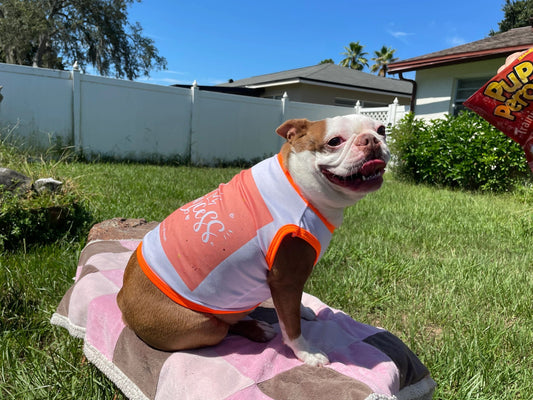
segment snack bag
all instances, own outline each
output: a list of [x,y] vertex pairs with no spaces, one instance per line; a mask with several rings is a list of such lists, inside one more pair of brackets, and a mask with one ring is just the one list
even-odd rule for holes
[[519,57],[488,82],[468,99],[463,104],[478,114],[506,135],[521,145],[525,152],[529,167],[533,170],[533,48],[519,56]]

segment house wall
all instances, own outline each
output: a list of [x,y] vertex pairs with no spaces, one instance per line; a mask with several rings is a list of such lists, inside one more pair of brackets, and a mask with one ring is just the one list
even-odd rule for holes
[[299,83],[301,84],[283,85],[264,88],[266,89],[262,97],[272,98],[281,97],[285,91],[291,100],[317,104],[332,105],[336,105],[335,99],[340,98],[349,100],[353,100],[354,104],[359,100],[364,107],[365,103],[374,105],[385,106],[393,103],[394,99],[397,97],[400,105],[410,105],[410,96],[400,96],[388,95],[377,93],[372,93],[365,91],[348,90],[334,87],[330,87],[323,85],[312,85]]
[[453,103],[457,81],[459,79],[488,77],[489,78],[495,75],[498,68],[505,63],[505,57],[497,59],[432,68],[420,70],[416,72],[417,91],[415,113],[418,118],[431,119],[441,118],[445,115],[453,112]]

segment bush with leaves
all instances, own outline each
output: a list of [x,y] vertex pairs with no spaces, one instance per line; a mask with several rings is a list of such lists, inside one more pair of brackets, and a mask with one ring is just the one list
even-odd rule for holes
[[92,220],[91,216],[88,210],[88,196],[82,192],[73,180],[57,176],[56,168],[59,163],[66,162],[69,156],[65,153],[57,159],[57,149],[51,147],[44,156],[37,157],[29,150],[25,150],[23,144],[2,137],[0,130],[0,167],[6,167],[20,172],[28,176],[33,180],[40,178],[51,177],[59,180],[64,183],[58,191],[38,194],[34,191],[23,192],[19,191],[12,192],[0,186],[0,251],[13,249],[38,243],[44,243],[70,237],[74,237],[86,232]]
[[61,189],[58,193],[46,193],[38,195],[32,191],[22,196],[9,191],[0,191],[0,250],[4,249],[9,250],[38,243],[44,243],[58,240],[63,238],[74,237],[85,231],[91,218],[82,200],[74,193],[68,193],[68,190]]
[[524,153],[520,146],[480,117],[470,112],[464,112],[456,116],[448,116],[430,121],[415,118],[412,113],[403,118],[391,131],[391,147],[394,163],[393,170],[399,178],[416,182],[472,190],[493,191],[498,192],[510,190],[517,184],[531,178]]

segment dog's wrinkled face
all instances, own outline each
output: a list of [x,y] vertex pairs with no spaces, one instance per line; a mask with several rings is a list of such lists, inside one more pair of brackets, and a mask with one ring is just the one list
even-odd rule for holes
[[317,153],[317,163],[322,173],[337,189],[367,193],[379,189],[382,183],[386,165],[390,158],[390,154],[385,141],[385,126],[374,120],[356,115],[338,117],[327,120],[327,128],[322,151]]
[[354,203],[368,193],[379,189],[382,184],[386,165],[390,158],[390,153],[385,139],[385,127],[375,120],[359,115],[349,115],[313,122],[304,119],[290,120],[278,128],[277,133],[286,138],[290,147],[284,149],[289,170],[304,192],[308,195],[310,200],[332,207],[345,207]]

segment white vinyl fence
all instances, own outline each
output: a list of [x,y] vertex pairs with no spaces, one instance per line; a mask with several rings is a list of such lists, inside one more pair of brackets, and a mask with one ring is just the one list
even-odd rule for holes
[[405,106],[399,106],[396,102],[388,107],[376,109],[348,108],[293,102],[286,97],[281,100],[266,99],[203,91],[195,85],[187,89],[127,81],[83,74],[75,68],[71,71],[60,71],[5,64],[0,64],[0,84],[4,98],[0,104],[0,127],[8,127],[12,134],[27,138],[31,143],[46,146],[50,140],[72,145],[88,157],[103,156],[119,159],[145,160],[150,159],[185,159],[197,164],[211,164],[221,161],[252,160],[276,153],[283,141],[274,131],[284,120],[295,118],[322,119],[326,117],[356,113],[366,114],[390,126],[395,124],[406,112]]

